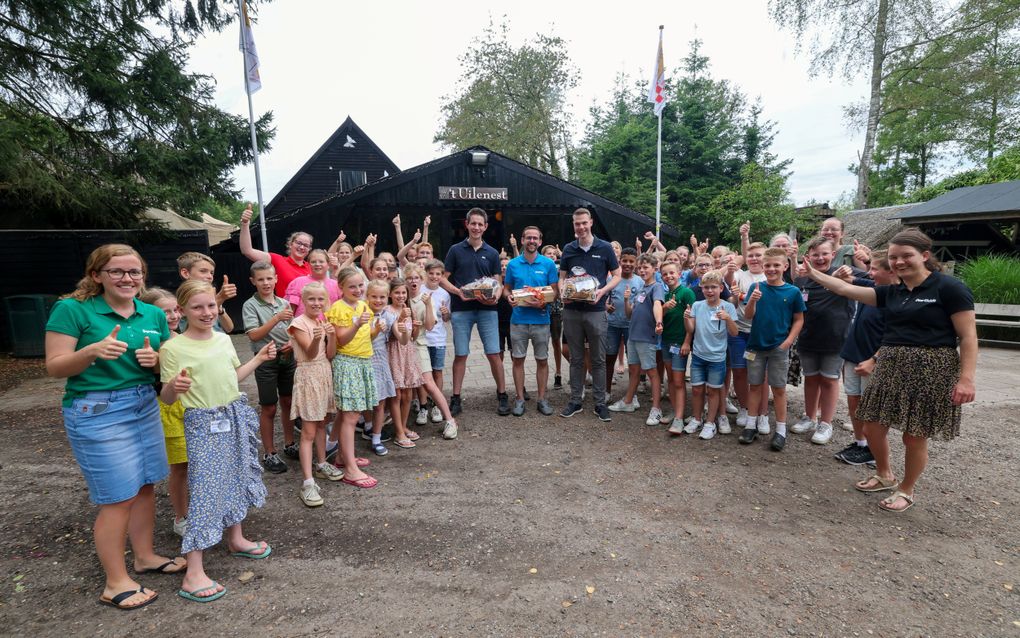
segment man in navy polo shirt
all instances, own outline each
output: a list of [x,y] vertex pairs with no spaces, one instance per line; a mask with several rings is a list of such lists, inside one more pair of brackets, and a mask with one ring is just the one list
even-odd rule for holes
[[592,213],[584,208],[579,208],[573,212],[573,224],[576,240],[566,245],[560,258],[560,278],[561,294],[564,279],[585,273],[596,278],[600,285],[592,302],[565,302],[562,317],[563,333],[567,340],[570,352],[570,399],[568,405],[559,414],[563,417],[570,417],[582,410],[582,394],[585,377],[585,338],[589,344],[595,411],[601,421],[611,421],[606,402],[606,371],[605,342],[607,330],[607,316],[605,310],[605,297],[621,280],[621,269],[611,244],[592,235]]
[[521,416],[525,413],[524,384],[524,363],[530,339],[536,361],[537,392],[538,398],[536,407],[542,415],[550,415],[554,412],[545,397],[548,378],[548,352],[550,337],[550,315],[546,300],[541,297],[528,299],[523,306],[518,306],[512,294],[513,290],[529,287],[538,288],[549,285],[557,288],[558,274],[555,262],[539,254],[538,250],[542,242],[542,233],[538,227],[528,226],[521,233],[524,251],[507,264],[504,282],[504,293],[514,306],[510,322],[510,336],[513,378],[516,392],[516,400],[511,414]]
[[500,282],[501,264],[498,252],[481,238],[487,228],[487,213],[479,208],[473,208],[467,212],[465,223],[469,237],[450,248],[446,257],[444,278],[440,284],[451,294],[451,323],[453,327],[455,356],[453,367],[453,393],[450,403],[451,413],[456,417],[462,410],[460,394],[466,370],[466,363],[469,352],[472,326],[476,326],[497,387],[498,399],[497,413],[501,416],[509,415],[510,409],[505,387],[505,373],[499,356],[500,350],[498,327],[497,304],[502,287],[497,287],[494,299],[476,300],[463,294],[460,287],[483,277],[490,277]]

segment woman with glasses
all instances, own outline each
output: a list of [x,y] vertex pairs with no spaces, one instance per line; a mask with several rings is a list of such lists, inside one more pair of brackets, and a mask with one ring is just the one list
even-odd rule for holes
[[307,258],[312,249],[313,239],[310,234],[302,232],[294,232],[286,240],[286,255],[259,250],[253,247],[250,230],[250,223],[253,213],[250,203],[241,216],[239,237],[241,252],[252,262],[266,261],[271,263],[275,269],[277,276],[277,282],[275,286],[276,297],[285,298],[288,285],[298,277],[311,275],[311,267]]
[[92,502],[100,506],[94,528],[95,548],[107,578],[100,602],[124,610],[135,609],[154,601],[157,592],[143,587],[128,575],[124,559],[125,537],[131,540],[134,574],[183,572],[187,564],[183,558],[170,559],[154,553],[153,540],[155,505],[153,484],[168,477],[169,471],[159,410],[153,386],[159,369],[158,348],[171,336],[163,310],[136,299],[144,289],[146,266],[140,255],[129,246],[109,243],[92,251],[76,290],[56,303],[46,326],[46,367],[50,376],[67,379],[63,405],[64,424],[70,445],[86,481]]

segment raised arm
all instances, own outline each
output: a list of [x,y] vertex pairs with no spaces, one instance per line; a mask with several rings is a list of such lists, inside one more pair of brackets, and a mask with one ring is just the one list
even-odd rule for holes
[[830,291],[853,300],[873,306],[877,304],[876,292],[873,288],[852,285],[842,280],[816,270],[812,267],[809,259],[804,259],[801,264],[805,271],[806,275]]
[[269,253],[254,248],[252,244],[250,222],[253,215],[252,205],[249,203],[243,212],[240,219],[239,241],[242,254],[252,262],[263,261],[270,261],[270,257]]
[[398,213],[392,220],[393,226],[394,224],[398,252],[404,248],[404,242],[402,234],[400,216]]
[[422,243],[428,243],[428,230],[431,223],[431,216],[427,214],[423,222],[422,231],[422,237],[421,239]]
[[377,239],[377,235],[370,233],[365,239],[364,246],[364,250],[361,256],[361,269],[366,274],[370,272],[370,265],[375,255],[375,246]]
[[746,220],[744,224],[741,225],[739,231],[741,239],[741,254],[746,258],[747,252],[751,242],[749,234],[750,232],[750,220]]

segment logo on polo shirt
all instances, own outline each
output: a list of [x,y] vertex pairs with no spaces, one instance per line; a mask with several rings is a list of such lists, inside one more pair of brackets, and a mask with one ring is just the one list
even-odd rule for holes
[[930,299],[925,299],[919,298],[914,300],[919,303],[935,303],[938,301],[934,298]]

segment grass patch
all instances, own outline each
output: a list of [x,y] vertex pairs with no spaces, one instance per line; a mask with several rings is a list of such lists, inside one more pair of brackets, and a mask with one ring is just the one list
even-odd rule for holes
[[1020,304],[1020,258],[998,255],[986,255],[966,262],[957,269],[958,277],[972,290],[975,303]]

